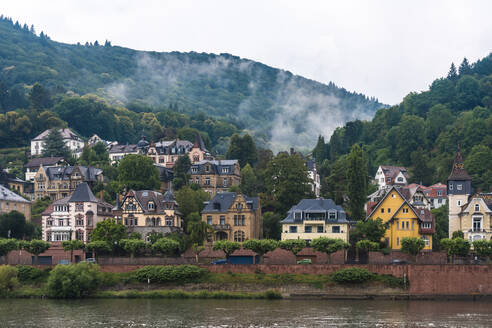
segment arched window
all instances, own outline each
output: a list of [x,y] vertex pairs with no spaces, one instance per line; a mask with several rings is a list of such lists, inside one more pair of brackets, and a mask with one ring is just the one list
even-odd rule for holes
[[475,204],[475,212],[479,212],[480,210],[480,205],[479,204]]
[[80,241],[84,241],[84,234],[83,230],[77,230],[76,233],[76,239]]
[[234,241],[237,242],[243,242],[245,239],[245,233],[242,231],[235,231],[234,234]]
[[165,222],[166,226],[173,226],[174,224],[174,218],[172,217],[166,217]]
[[148,210],[154,210],[155,208],[155,203],[151,201],[151,202],[148,203]]

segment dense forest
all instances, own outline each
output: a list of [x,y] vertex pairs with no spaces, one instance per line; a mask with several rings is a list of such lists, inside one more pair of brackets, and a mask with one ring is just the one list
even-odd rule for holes
[[327,143],[321,136],[313,152],[319,165],[323,178],[323,191],[325,196],[334,197],[341,200],[346,191],[345,171],[347,156],[353,144],[362,144],[367,155],[369,167],[369,176],[373,177],[379,165],[401,165],[409,168],[412,181],[428,185],[439,182],[445,183],[450,172],[454,156],[459,145],[464,156],[466,168],[473,178],[473,185],[476,189],[491,190],[492,184],[492,54],[472,64],[465,58],[458,68],[452,64],[447,77],[434,80],[427,91],[408,94],[399,105],[379,110],[372,121],[362,121],[358,120],[349,122],[343,127],[337,128]]
[[[227,54],[142,52],[112,45],[110,41],[70,45],[53,41],[45,32],[37,33],[34,27],[0,16],[0,113],[7,113],[0,120],[12,122],[21,131],[13,131],[14,136],[7,145],[0,135],[0,143],[4,147],[18,146],[24,143],[19,135],[31,136],[39,132],[36,128],[39,111],[48,110],[84,136],[95,132],[104,138],[133,142],[138,136],[142,128],[155,139],[168,127],[178,128],[187,125],[200,129],[187,119],[203,125],[215,125],[208,132],[213,144],[222,137],[231,135],[231,129],[248,130],[254,136],[260,147],[272,147],[278,150],[293,146],[308,149],[313,146],[318,134],[329,135],[335,127],[354,119],[370,119],[378,108],[385,107],[375,99],[343,89],[332,83],[326,85],[256,62]],[[36,105],[29,98],[29,94],[37,82],[52,96]],[[331,117],[332,126],[319,124],[319,117]],[[32,121],[32,128],[22,123],[28,118]],[[28,108],[37,110],[37,115],[28,112]],[[49,117],[45,112],[40,121]]]

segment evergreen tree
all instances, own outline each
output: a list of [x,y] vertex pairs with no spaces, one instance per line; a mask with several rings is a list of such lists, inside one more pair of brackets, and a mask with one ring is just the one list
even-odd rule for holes
[[42,157],[48,157],[63,156],[68,161],[71,157],[71,152],[63,140],[61,133],[58,129],[51,129],[44,141],[43,146]]
[[466,57],[465,57],[460,65],[459,70],[459,75],[471,74],[471,67]]
[[433,172],[434,174],[432,167],[429,166],[430,160],[425,151],[420,147],[416,151],[411,154],[411,158],[413,166],[412,178],[413,182],[429,186],[428,185],[432,184]]
[[254,166],[258,159],[258,152],[256,146],[252,137],[248,133],[241,137],[237,134],[233,134],[230,140],[230,144],[226,154],[226,159],[237,159],[241,167],[243,167],[248,163],[252,166]]
[[362,148],[356,143],[352,148],[348,158],[347,175],[348,187],[349,207],[353,220],[362,220],[365,218],[364,205],[366,201],[367,193],[367,178],[368,174],[367,169],[367,161],[366,156]]
[[51,97],[49,93],[41,84],[37,83],[35,83],[31,89],[29,93],[29,100],[32,108],[37,109],[44,109],[52,106],[52,104]]
[[257,179],[254,171],[252,167],[248,163],[241,171],[241,182],[239,187],[242,193],[248,196],[256,196],[257,194],[256,185],[257,187]]
[[191,162],[188,155],[184,155],[179,157],[174,166],[174,177],[173,181],[175,190],[179,190],[183,186],[188,184],[189,177],[188,172],[191,167]]
[[125,186],[130,189],[141,190],[145,189],[152,190],[158,190],[161,184],[159,176],[159,172],[150,158],[143,155],[130,154],[124,157],[118,165],[118,178],[120,185]]
[[453,81],[456,81],[458,77],[456,68],[454,64],[455,63],[452,63],[450,69],[448,73],[447,78]]
[[316,165],[319,167],[324,160],[327,159],[326,144],[323,136],[319,135],[317,143],[312,153],[316,161]]

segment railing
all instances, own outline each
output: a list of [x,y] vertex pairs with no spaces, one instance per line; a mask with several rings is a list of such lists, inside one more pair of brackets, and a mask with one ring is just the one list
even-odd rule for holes
[[212,226],[214,230],[230,230],[231,228],[229,224],[213,224]]

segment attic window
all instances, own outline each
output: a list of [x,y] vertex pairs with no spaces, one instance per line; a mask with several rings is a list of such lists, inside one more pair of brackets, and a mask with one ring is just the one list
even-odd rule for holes
[[295,212],[294,215],[294,219],[299,220],[297,219],[301,219],[302,215],[302,213],[300,212]]
[[229,167],[223,167],[222,169],[222,173],[229,173]]
[[150,210],[154,210],[155,208],[155,203],[153,202],[149,202],[148,205],[148,209]]
[[480,205],[479,204],[475,204],[475,211],[478,212],[480,211]]
[[462,190],[462,184],[458,184],[457,186],[457,190]]
[[449,190],[453,190],[453,184],[450,184],[449,186]]
[[398,177],[398,179],[396,179],[400,182],[403,182],[403,178],[402,177]]
[[337,212],[333,211],[332,211],[328,213],[330,221],[331,220],[335,220],[337,215]]
[[198,171],[198,167],[192,167],[191,169],[192,173],[197,173]]

